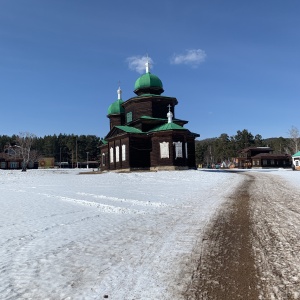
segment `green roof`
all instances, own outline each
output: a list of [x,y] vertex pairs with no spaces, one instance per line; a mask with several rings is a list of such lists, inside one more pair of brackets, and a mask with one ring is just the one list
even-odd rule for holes
[[120,99],[117,100],[110,105],[108,109],[108,115],[116,114],[120,114],[125,112],[124,107],[122,105],[124,102]]
[[159,120],[164,121],[167,119],[165,118],[156,118],[148,116],[142,116],[139,118],[144,119],[155,120]]
[[293,155],[291,156],[294,157],[299,157],[300,155],[300,151],[299,151]]
[[144,133],[141,130],[134,127],[128,126],[115,126],[115,127],[128,133]]
[[163,88],[162,81],[155,75],[149,72],[144,74],[136,80],[135,85],[135,90],[142,88],[152,87],[156,87]]
[[[139,118],[143,119],[154,120],[158,120],[165,121],[168,119],[166,118],[156,118],[148,116],[142,116]],[[175,121],[181,122],[188,123],[188,121],[180,119],[173,118],[174,122]]]
[[157,127],[149,131],[150,132],[164,131],[171,130],[187,130],[187,129],[183,127],[172,122],[173,123],[167,123],[163,125]]

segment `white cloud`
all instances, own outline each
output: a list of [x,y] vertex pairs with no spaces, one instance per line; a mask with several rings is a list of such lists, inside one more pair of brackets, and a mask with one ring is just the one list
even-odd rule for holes
[[144,73],[145,73],[146,68],[145,65],[148,60],[149,62],[151,67],[153,68],[153,61],[150,57],[146,56],[131,56],[126,59],[127,62],[130,70],[133,70],[141,74]]
[[177,64],[175,65],[182,64],[191,65],[191,66],[196,68],[200,64],[205,61],[207,55],[206,54],[204,50],[200,49],[194,49],[190,50],[186,50],[186,53],[184,54],[174,54],[172,58],[171,59],[171,64]]

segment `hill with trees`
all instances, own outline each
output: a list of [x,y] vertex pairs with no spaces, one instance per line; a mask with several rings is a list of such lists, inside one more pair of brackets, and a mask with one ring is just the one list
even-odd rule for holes
[[[196,141],[196,161],[197,165],[201,164],[206,165],[221,163],[224,161],[229,162],[233,160],[231,158],[238,157],[239,151],[245,148],[250,147],[271,147],[274,154],[288,154],[290,155],[296,152],[295,142],[292,137],[288,138],[278,137],[263,139],[259,133],[254,136],[251,132],[245,129],[241,131],[239,129],[235,135],[231,136],[225,133],[221,134],[219,137],[206,139],[200,141]],[[299,141],[299,134],[296,140]]]
[[[34,141],[32,145],[31,149],[37,152],[39,157],[54,157],[56,162],[62,162],[62,161],[71,163],[80,162],[85,162],[87,159],[87,151],[88,153],[88,157],[90,161],[98,161],[100,138],[94,135],[74,135],[60,134],[58,135],[49,135],[42,137],[35,137]],[[7,145],[18,145],[19,139],[19,135],[14,135],[10,137],[6,135],[2,135],[0,138],[0,152],[2,152]]]
[[[287,154],[291,155],[298,151],[300,139],[299,138],[299,130],[293,126],[289,131],[290,138],[276,137],[264,139],[258,134],[254,135],[246,129],[237,131],[236,135],[230,136],[224,133],[217,137],[196,141],[196,164],[208,165],[220,163],[224,161],[230,162],[233,158],[238,156],[240,150],[251,146],[258,147],[268,146],[272,148],[274,154]],[[94,135],[73,135],[61,134],[57,135],[53,135],[47,135],[43,137],[36,137],[32,146],[32,150],[36,151],[40,157],[54,157],[56,162],[67,162],[71,163],[80,162],[85,162],[87,158],[87,151],[90,162],[99,160],[99,148],[100,138]],[[0,135],[0,152],[2,152],[7,145],[16,145],[18,142],[19,135],[8,136],[6,135]]]

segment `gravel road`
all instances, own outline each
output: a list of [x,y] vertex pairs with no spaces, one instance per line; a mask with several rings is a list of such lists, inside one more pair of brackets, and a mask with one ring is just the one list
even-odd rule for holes
[[197,266],[184,296],[185,299],[220,299],[224,300],[247,299],[300,299],[300,261],[299,257],[300,243],[300,194],[294,187],[290,186],[279,177],[268,173],[249,172],[239,175],[244,177],[243,182],[229,198],[226,203],[207,227],[204,235]]

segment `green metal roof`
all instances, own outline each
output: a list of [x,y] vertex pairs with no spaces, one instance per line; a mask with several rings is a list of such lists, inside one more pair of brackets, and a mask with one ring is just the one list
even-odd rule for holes
[[300,151],[299,151],[293,155],[291,156],[294,157],[299,157],[300,155]]
[[108,109],[108,115],[116,114],[120,114],[125,112],[124,107],[122,105],[124,102],[120,99],[117,100],[110,105]]
[[115,126],[115,127],[128,133],[144,133],[141,130],[134,127],[128,126]]
[[164,118],[156,118],[148,116],[142,116],[139,118],[143,119],[154,120],[158,120],[165,121],[168,119]]
[[162,81],[155,75],[149,72],[144,74],[136,80],[135,85],[135,90],[142,88],[152,87],[156,87],[163,88]]
[[186,131],[187,129],[183,127],[172,122],[173,123],[167,123],[163,125],[157,127],[149,131],[150,132],[166,131],[169,130],[184,130]]
[[[166,118],[156,118],[148,116],[143,116],[139,117],[142,119],[155,120],[165,121],[168,119]],[[188,123],[188,121],[180,119],[174,118],[172,119],[175,121],[186,123]]]

